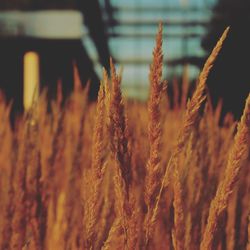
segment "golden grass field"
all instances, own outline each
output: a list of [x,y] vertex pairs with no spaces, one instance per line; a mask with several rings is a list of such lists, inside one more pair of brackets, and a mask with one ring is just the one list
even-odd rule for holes
[[250,166],[249,149],[250,127],[250,95],[248,96],[241,120],[237,123],[230,114],[226,115],[222,126],[219,126],[221,104],[214,111],[206,92],[206,79],[227,34],[228,28],[224,33],[209,57],[198,79],[196,88],[191,98],[187,97],[189,85],[187,81],[183,81],[181,89],[176,86],[174,92],[175,99],[173,108],[166,93],[167,83],[162,80],[163,57],[162,52],[162,25],[160,25],[153,54],[153,59],[150,69],[150,93],[147,103],[123,99],[120,88],[121,78],[111,60],[111,78],[104,70],[97,103],[87,103],[87,88],[83,89],[76,74],[74,91],[64,106],[59,85],[57,99],[48,103],[44,92],[37,101],[16,123],[13,131],[9,121],[10,105],[6,104],[2,96],[0,102],[0,249],[59,250],[94,249],[149,249],[204,250],[209,249],[250,250]]

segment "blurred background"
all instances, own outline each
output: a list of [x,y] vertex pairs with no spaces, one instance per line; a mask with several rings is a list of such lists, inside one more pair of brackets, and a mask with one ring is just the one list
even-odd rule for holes
[[[190,84],[194,83],[205,60],[223,31],[227,26],[231,27],[229,35],[209,77],[207,84],[213,100],[213,105],[217,104],[219,99],[223,98],[224,107],[223,112],[232,111],[238,118],[244,105],[244,101],[250,89],[250,82],[248,74],[250,51],[250,28],[250,0],[128,0],[124,1],[120,0],[16,0],[11,2],[7,0],[0,0],[0,51],[1,55],[0,66],[0,81],[1,87],[6,89],[11,98],[14,88],[18,94],[24,90],[16,88],[23,84],[10,85],[10,82],[19,82],[23,77],[22,73],[17,73],[11,78],[13,70],[23,72],[23,68],[18,67],[22,62],[24,53],[31,50],[37,52],[40,58],[41,83],[50,87],[51,92],[55,91],[55,82],[62,81],[66,93],[71,91],[72,62],[76,62],[83,84],[89,79],[92,81],[91,98],[95,99],[103,66],[109,70],[109,56],[113,57],[117,65],[123,66],[123,78],[122,87],[125,96],[132,97],[145,100],[148,94],[148,77],[149,65],[152,59],[152,51],[154,46],[158,23],[162,20],[164,27],[164,78],[168,78],[170,87],[173,79],[182,80],[184,68]],[[75,10],[80,13],[65,13],[57,18],[53,18],[55,13],[40,13],[41,10],[51,11],[64,10]],[[75,29],[72,33],[73,25],[80,26],[81,31]],[[23,25],[12,25],[21,21]],[[53,24],[58,33],[53,31]],[[11,36],[6,30],[11,30]],[[15,64],[17,57],[19,62]],[[46,30],[51,26],[50,31]]]
[[[209,23],[212,17],[212,11],[217,1],[213,0],[157,0],[153,1],[147,0],[130,0],[126,1],[118,0],[104,0],[100,2],[104,11],[103,16],[107,26],[107,31],[109,39],[109,45],[112,55],[118,64],[124,66],[123,83],[124,93],[129,96],[134,96],[145,99],[147,95],[148,77],[149,64],[151,63],[156,31],[159,21],[162,20],[164,25],[164,39],[165,77],[172,79],[175,77],[180,77],[183,73],[183,67],[188,65],[188,73],[191,80],[195,79],[198,75],[200,66],[207,53],[201,45],[201,41],[205,37]],[[87,36],[84,40],[93,58],[97,58]]]

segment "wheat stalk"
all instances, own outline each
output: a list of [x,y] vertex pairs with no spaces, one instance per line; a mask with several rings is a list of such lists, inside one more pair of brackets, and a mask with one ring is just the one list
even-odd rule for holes
[[105,169],[104,160],[104,154],[103,131],[103,125],[105,121],[105,105],[104,84],[106,83],[101,83],[100,88],[98,95],[98,99],[96,109],[96,118],[94,131],[93,138],[92,161],[91,169],[92,173],[91,178],[92,176],[92,180],[93,185],[90,191],[91,193],[88,200],[86,205],[87,207],[87,212],[84,218],[84,223],[86,226],[86,244],[87,248],[93,248],[95,237],[95,225],[97,221],[97,214],[98,216],[97,206],[98,200],[100,196],[100,189]]
[[115,66],[114,65],[112,59],[110,60],[111,72],[111,76],[112,86],[110,98],[109,111],[109,131],[111,139],[110,143],[111,147],[111,151],[113,155],[115,171],[114,180],[116,199],[116,204],[118,215],[121,219],[121,222],[124,233],[124,245],[128,248],[129,240],[129,221],[130,213],[129,194],[129,190],[131,183],[131,172],[129,159],[127,131],[127,127],[124,106],[120,87],[121,83],[121,76],[116,74]]
[[156,46],[153,52],[153,61],[150,68],[150,73],[149,77],[150,83],[150,95],[148,103],[148,112],[149,116],[148,133],[150,149],[149,154],[149,158],[146,167],[145,189],[144,193],[145,197],[145,202],[147,206],[147,214],[145,220],[145,224],[144,228],[146,236],[146,242],[148,242],[150,237],[152,236],[150,231],[151,227],[149,219],[152,215],[152,208],[155,202],[156,194],[159,190],[159,180],[161,172],[161,164],[160,166],[161,158],[160,154],[161,148],[162,133],[161,116],[161,100],[163,92],[165,88],[164,83],[162,80],[163,65],[162,38],[163,26],[161,22],[159,25],[158,32],[156,38]]

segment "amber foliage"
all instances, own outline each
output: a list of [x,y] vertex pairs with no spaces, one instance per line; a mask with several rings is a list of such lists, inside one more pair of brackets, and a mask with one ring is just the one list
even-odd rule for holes
[[205,65],[198,79],[197,87],[190,99],[188,77],[184,75],[182,84],[175,84],[173,106],[167,92],[167,85],[162,78],[163,57],[162,48],[162,26],[160,24],[149,75],[150,89],[148,104],[124,99],[121,92],[122,75],[117,72],[111,59],[111,77],[104,71],[97,102],[88,104],[87,95],[88,89],[83,89],[75,71],[76,81],[74,92],[62,107],[62,96],[59,87],[57,100],[47,102],[46,93],[42,94],[32,108],[17,121],[13,130],[9,121],[10,106],[5,103],[2,95],[0,99],[0,249],[58,250],[95,249],[188,249],[192,250],[205,249],[249,249],[250,177],[249,143],[250,133],[250,96],[248,96],[241,120],[237,123],[230,114],[225,116],[223,123],[219,125],[221,105],[213,110],[206,92],[206,79],[227,34],[228,29],[225,31]]

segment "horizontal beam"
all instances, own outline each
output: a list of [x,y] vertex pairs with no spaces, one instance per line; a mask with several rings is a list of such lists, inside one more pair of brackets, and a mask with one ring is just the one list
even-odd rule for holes
[[207,26],[209,22],[209,19],[197,20],[163,20],[159,19],[159,20],[154,19],[156,20],[134,19],[136,20],[129,19],[125,19],[123,20],[106,20],[107,25],[111,27],[114,26],[156,26],[160,23],[158,22],[162,22],[164,26],[193,26],[191,27],[198,26]]
[[[114,38],[128,38],[143,39],[141,38],[150,39],[154,39],[156,35],[155,33],[139,33],[113,32],[108,32],[107,36]],[[187,39],[196,38],[200,38],[205,35],[201,33],[166,33],[168,34],[163,34],[163,37],[166,38],[180,38]]]
[[129,6],[112,6],[112,10],[116,12],[122,12],[120,11],[131,12],[187,12],[211,12],[212,10],[212,6],[197,7],[197,6],[155,6],[131,6],[127,5]]
[[[204,58],[200,57],[192,56],[186,56],[188,57],[183,57],[175,59],[164,59],[164,64],[171,66],[182,65],[184,65],[188,63],[193,65],[200,66],[204,63]],[[148,65],[152,63],[152,59],[148,58],[140,58],[136,59],[132,58],[115,58],[115,61],[119,63],[120,64],[124,64],[124,65],[128,64],[135,65]]]

